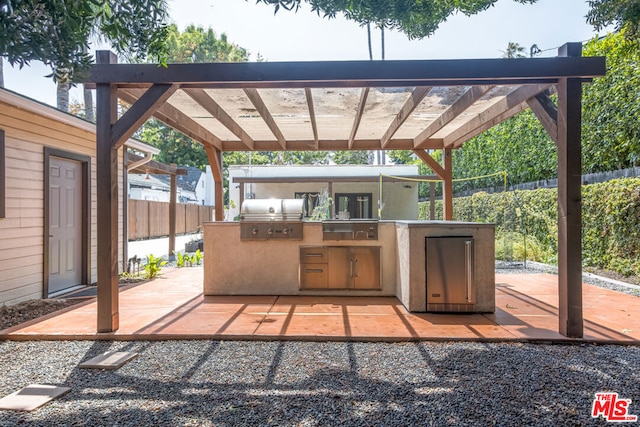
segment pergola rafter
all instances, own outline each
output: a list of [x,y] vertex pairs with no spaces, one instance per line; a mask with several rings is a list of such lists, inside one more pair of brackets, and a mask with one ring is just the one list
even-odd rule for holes
[[[99,282],[98,331],[112,331],[118,328],[117,285],[117,237],[117,198],[112,195],[117,186],[116,150],[113,144],[151,115],[204,145],[216,182],[216,220],[222,219],[222,155],[223,151],[340,150],[412,150],[442,179],[445,219],[452,219],[452,151],[474,136],[531,106],[559,147],[559,245],[560,331],[567,336],[582,337],[580,245],[580,192],[579,171],[580,141],[581,84],[605,73],[604,57],[582,58],[580,43],[564,45],[557,58],[402,61],[374,61],[255,63],[175,64],[164,67],[148,64],[115,64],[113,55],[101,52],[89,78],[97,88],[98,202],[98,276]],[[118,120],[115,107],[118,97],[132,104],[131,112]],[[438,164],[426,150],[443,149],[442,164]],[[558,93],[558,106],[554,106],[545,91],[556,88]]]

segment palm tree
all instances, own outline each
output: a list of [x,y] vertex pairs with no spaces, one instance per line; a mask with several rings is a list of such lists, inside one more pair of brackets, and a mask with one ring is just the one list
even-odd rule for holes
[[510,58],[508,59],[517,58],[522,58],[526,57],[525,53],[525,48],[514,42],[509,42],[506,51],[501,51],[503,54],[502,58]]

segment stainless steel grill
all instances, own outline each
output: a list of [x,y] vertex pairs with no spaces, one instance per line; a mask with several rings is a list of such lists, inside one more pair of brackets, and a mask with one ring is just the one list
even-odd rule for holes
[[302,240],[303,232],[302,218],[304,199],[248,199],[243,201],[240,214],[240,222],[241,240],[260,240],[279,239]]

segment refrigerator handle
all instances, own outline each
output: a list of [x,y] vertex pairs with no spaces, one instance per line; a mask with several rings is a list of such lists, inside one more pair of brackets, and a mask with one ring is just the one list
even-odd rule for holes
[[466,297],[467,302],[471,302],[472,286],[472,241],[465,241],[465,259],[466,277],[467,299]]

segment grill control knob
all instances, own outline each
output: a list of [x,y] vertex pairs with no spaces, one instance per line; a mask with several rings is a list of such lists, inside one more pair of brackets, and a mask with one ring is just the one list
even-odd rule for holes
[[273,228],[268,228],[267,233],[270,235],[274,233],[274,232]]
[[285,226],[282,230],[283,235],[284,234],[288,234],[289,233],[289,229],[286,227]]
[[258,229],[257,227],[253,227],[251,230],[251,232],[253,235],[257,235],[259,230]]

